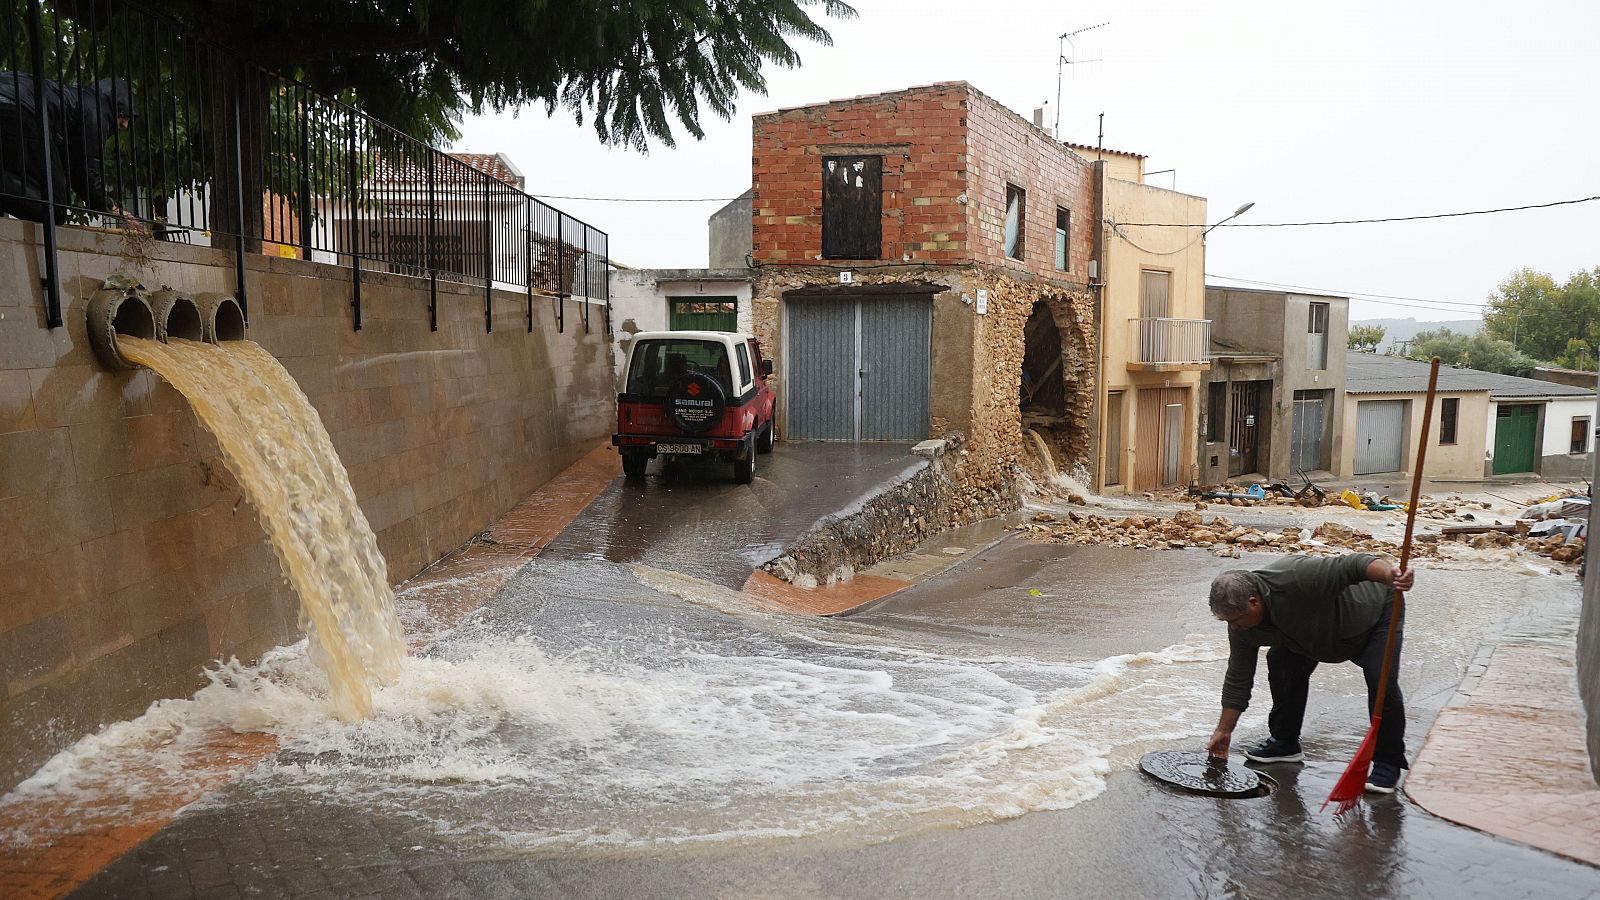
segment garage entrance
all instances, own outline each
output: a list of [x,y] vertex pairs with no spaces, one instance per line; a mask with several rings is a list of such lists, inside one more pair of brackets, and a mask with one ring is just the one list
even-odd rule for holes
[[1401,470],[1403,425],[1407,400],[1385,400],[1381,401],[1362,401],[1358,403],[1355,456],[1352,471],[1355,475],[1392,472]]
[[931,295],[844,295],[787,297],[784,357],[787,365],[784,398],[788,440],[870,441],[918,441],[928,437],[930,398]]
[[1530,404],[1520,405],[1502,405],[1497,406],[1495,434],[1495,447],[1492,470],[1494,475],[1533,472],[1539,414],[1539,406]]

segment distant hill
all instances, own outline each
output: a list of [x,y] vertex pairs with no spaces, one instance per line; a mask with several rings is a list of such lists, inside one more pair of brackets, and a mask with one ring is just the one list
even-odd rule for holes
[[1468,335],[1477,333],[1482,327],[1482,319],[1476,319],[1445,321],[1418,321],[1412,318],[1381,318],[1355,321],[1350,322],[1350,326],[1367,325],[1376,325],[1386,328],[1384,341],[1379,345],[1378,352],[1383,352],[1393,347],[1395,341],[1411,340],[1420,331],[1429,331],[1447,328],[1454,332]]

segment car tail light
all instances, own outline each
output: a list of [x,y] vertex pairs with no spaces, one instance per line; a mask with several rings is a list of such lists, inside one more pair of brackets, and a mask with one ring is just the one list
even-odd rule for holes
[[623,436],[619,438],[619,444],[624,445],[648,445],[653,442],[651,438],[640,437]]
[[723,439],[714,439],[710,442],[713,449],[736,449],[742,446],[742,441]]

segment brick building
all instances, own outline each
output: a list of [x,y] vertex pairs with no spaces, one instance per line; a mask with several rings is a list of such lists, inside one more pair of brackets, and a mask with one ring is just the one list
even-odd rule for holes
[[754,117],[752,225],[753,328],[778,362],[779,432],[788,440],[919,440],[930,437],[959,438],[959,471],[973,513],[993,512],[1010,503],[1025,422],[1046,437],[1059,464],[1092,466],[1096,315],[1088,263],[1094,255],[1097,169],[1048,134],[962,81],[783,110]]

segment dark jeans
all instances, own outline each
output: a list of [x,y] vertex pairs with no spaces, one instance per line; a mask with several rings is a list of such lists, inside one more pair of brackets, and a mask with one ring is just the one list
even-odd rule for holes
[[[1268,678],[1273,704],[1268,720],[1270,735],[1279,740],[1298,743],[1307,703],[1310,676],[1318,665],[1317,661],[1282,647],[1273,647],[1267,652]],[[1403,643],[1403,616],[1396,637],[1395,658],[1376,741],[1374,760],[1408,768],[1404,747],[1405,713],[1403,697],[1397,680],[1401,647]],[[1363,669],[1368,690],[1369,716],[1374,702],[1383,661],[1383,654],[1392,608],[1386,606],[1385,611],[1368,635],[1365,645],[1351,661]]]

